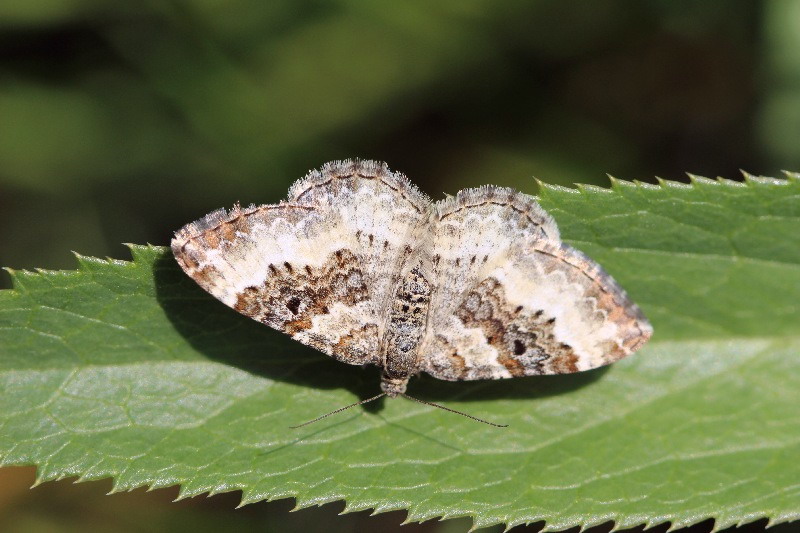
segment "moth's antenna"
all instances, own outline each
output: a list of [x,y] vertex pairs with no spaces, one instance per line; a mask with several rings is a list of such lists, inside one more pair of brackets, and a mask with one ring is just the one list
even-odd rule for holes
[[473,420],[479,422],[492,426],[500,428],[507,427],[509,426],[506,424],[498,424],[484,420],[466,413],[449,408],[441,405],[416,398],[403,393],[402,396],[406,398],[417,402],[423,404],[431,406],[453,413],[458,414]]
[[373,397],[359,401],[349,405],[337,409],[314,419],[295,426],[290,426],[291,429],[295,429],[300,428],[321,420],[327,417],[351,408],[357,406],[365,404],[371,402],[380,398],[387,394],[384,392]]

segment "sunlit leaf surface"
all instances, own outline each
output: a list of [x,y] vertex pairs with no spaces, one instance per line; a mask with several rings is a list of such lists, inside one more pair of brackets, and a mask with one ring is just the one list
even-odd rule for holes
[[0,292],[0,465],[37,464],[41,481],[71,476],[87,479],[113,477],[116,490],[180,484],[182,496],[242,489],[243,503],[294,496],[301,507],[341,499],[352,509],[408,509],[410,520],[470,515],[478,525],[543,521],[552,529],[614,521],[620,527],[671,521],[676,527],[715,517],[717,527],[767,516],[776,522],[800,518],[800,409],[800,179],[794,175],[785,180],[750,178],[746,184],[695,179],[691,185],[664,183],[659,187],[616,182],[611,190],[543,187],[540,202],[556,217],[565,239],[603,264],[641,306],[656,328],[653,340],[637,354],[608,368],[576,375],[530,378],[499,382],[447,383],[424,377],[411,382],[412,394],[510,426],[500,430],[400,398],[354,410],[296,431],[287,427],[378,391],[378,370],[342,365],[232,311],[202,291],[180,271],[165,247],[132,246],[133,262],[80,258],[78,271],[13,272],[14,289]]

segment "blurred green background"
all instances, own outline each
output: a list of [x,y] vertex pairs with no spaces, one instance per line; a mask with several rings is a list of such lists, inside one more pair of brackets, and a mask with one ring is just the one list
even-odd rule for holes
[[[0,265],[22,268],[74,268],[70,249],[87,255],[129,257],[121,242],[167,244],[174,229],[220,206],[278,201],[294,179],[332,159],[355,157],[385,160],[436,198],[468,186],[493,183],[536,193],[534,176],[551,183],[608,183],[606,172],[623,179],[686,179],[684,172],[739,179],[739,168],[756,174],[777,175],[781,169],[800,170],[800,1],[528,1],[446,0],[442,1],[196,0],[129,3],[94,0],[0,1]],[[59,483],[29,491],[31,469],[6,469],[0,475],[0,529],[7,531],[82,530],[89,522],[108,531],[215,530],[225,525],[243,530],[329,527],[339,531],[393,530],[402,520],[402,512],[379,518],[334,518],[341,505],[287,515],[288,504],[265,504],[234,513],[235,496],[176,505],[165,504],[175,492],[105,497],[108,486],[88,488]],[[466,521],[419,526],[424,531],[462,531]],[[3,275],[0,288],[11,285]]]

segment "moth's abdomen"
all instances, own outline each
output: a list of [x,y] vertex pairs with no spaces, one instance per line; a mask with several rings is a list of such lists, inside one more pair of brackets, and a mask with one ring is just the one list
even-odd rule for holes
[[392,379],[405,378],[416,373],[418,365],[418,347],[422,339],[425,329],[430,301],[431,285],[421,272],[419,268],[415,267],[407,273],[400,283],[392,301],[391,308],[388,319],[384,343],[384,376]]

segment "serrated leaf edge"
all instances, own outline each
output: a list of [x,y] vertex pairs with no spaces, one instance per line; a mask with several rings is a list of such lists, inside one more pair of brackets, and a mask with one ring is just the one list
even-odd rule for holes
[[[300,494],[287,492],[249,497],[247,487],[233,485],[199,488],[190,488],[185,484],[188,480],[167,481],[163,480],[121,487],[114,475],[93,476],[89,474],[75,475],[64,473],[50,475],[45,472],[42,476],[42,465],[32,465],[37,467],[37,474],[32,489],[47,481],[58,481],[75,477],[74,483],[79,483],[109,479],[113,482],[109,495],[144,488],[149,491],[178,486],[179,492],[174,501],[205,495],[209,496],[239,490],[242,494],[237,509],[252,503],[292,498],[296,503],[293,511],[320,505],[341,502],[345,505],[341,514],[372,509],[372,515],[395,511],[407,511],[406,519],[401,523],[422,522],[433,519],[444,520],[460,518],[471,518],[473,523],[469,531],[494,525],[503,525],[506,531],[518,525],[544,524],[542,531],[551,531],[560,526],[543,519],[498,521],[492,520],[482,521],[479,516],[461,512],[431,514],[415,512],[413,506],[367,506],[350,503],[343,497],[303,500]],[[800,183],[800,173],[784,171],[785,178],[757,176],[742,171],[744,181],[737,181],[718,177],[714,179],[687,173],[689,183],[657,178],[657,184],[638,181],[622,180],[609,175],[611,188],[588,184],[575,184],[575,188],[545,183],[535,178],[542,195],[551,191],[590,195],[619,193],[623,189],[637,188],[647,190],[690,189],[706,186],[738,187],[757,186],[784,186]],[[20,280],[26,276],[62,276],[91,271],[92,266],[130,267],[146,259],[146,255],[160,255],[169,252],[168,247],[149,244],[144,245],[125,243],[131,254],[131,260],[86,256],[73,251],[78,264],[76,270],[59,270],[39,269],[31,270],[3,267],[11,276],[13,285],[11,289],[0,290],[0,294],[26,290]],[[748,522],[739,521],[723,522],[714,517],[696,517],[684,522],[654,519],[646,519],[638,523],[628,522],[610,516],[601,520],[572,525],[567,527],[579,527],[581,531],[611,521],[613,525],[611,531],[643,525],[646,529],[669,522],[668,531],[713,519],[712,532],[735,525],[754,522],[766,518],[768,527],[800,518],[800,511],[797,516],[787,515],[777,517],[759,516]],[[0,456],[0,466],[12,466]]]

